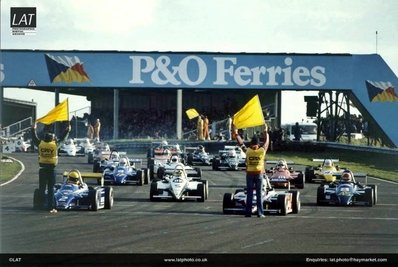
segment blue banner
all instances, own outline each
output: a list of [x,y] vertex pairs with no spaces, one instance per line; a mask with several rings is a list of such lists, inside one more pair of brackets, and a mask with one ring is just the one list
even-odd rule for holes
[[270,54],[162,52],[77,51],[44,51],[22,50],[1,50],[0,75],[1,87],[41,88],[71,88],[75,87],[88,91],[90,87],[97,88],[158,88],[183,89],[187,88],[204,89],[224,89],[295,90],[341,90],[350,91],[375,120],[394,144],[398,147],[398,134],[396,114],[398,114],[398,96],[395,90],[398,83],[397,77],[378,54],[362,55],[340,54]]

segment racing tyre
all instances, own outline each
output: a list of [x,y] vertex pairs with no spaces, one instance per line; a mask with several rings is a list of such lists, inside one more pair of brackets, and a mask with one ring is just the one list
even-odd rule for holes
[[153,180],[154,178],[154,165],[150,165],[148,169],[149,169],[149,174],[150,180]]
[[218,170],[218,161],[217,160],[213,160],[212,165],[212,170]]
[[163,179],[163,178],[165,171],[164,167],[159,167],[157,173],[157,178],[159,179]]
[[105,204],[104,208],[107,209],[111,209],[113,206],[114,201],[114,197],[113,188],[111,187],[106,187],[105,190]]
[[88,164],[93,164],[93,153],[89,152],[91,153],[88,153]]
[[292,213],[296,214],[299,213],[300,209],[301,209],[300,192],[298,191],[290,191],[288,192],[292,193]]
[[201,197],[196,200],[199,202],[204,202],[206,197],[205,188],[205,187],[203,183],[199,183],[201,184],[198,184],[197,191],[198,196],[199,196]]
[[197,176],[200,180],[202,176],[202,170],[203,169],[196,167],[193,169],[197,172]]
[[202,180],[203,184],[204,184],[205,192],[205,198],[207,201],[208,197],[208,193],[209,195],[208,188],[208,181],[206,180]]
[[314,178],[315,178],[314,169],[315,168],[310,167],[306,167],[305,172],[305,181],[311,183]]
[[150,201],[155,201],[159,199],[157,198],[153,198],[155,197],[153,196],[158,194],[157,190],[158,192],[157,187],[157,182],[153,181],[150,186]]
[[150,178],[149,169],[145,168],[143,169],[144,175],[144,182],[145,184],[149,184],[150,182]]
[[280,215],[286,216],[288,211],[288,200],[287,195],[283,194],[282,195],[278,195],[277,202],[278,208],[280,211]]
[[96,211],[99,209],[100,204],[101,194],[100,190],[96,189],[89,191],[89,198],[91,205],[91,210]]
[[296,184],[295,182],[295,187],[299,189],[303,189],[305,184],[305,181],[303,173],[299,173],[299,174],[296,181],[295,180]]
[[187,162],[188,165],[192,166],[193,164],[193,157],[190,153],[190,155],[188,155]]
[[138,180],[137,179],[137,184],[141,186],[143,185],[144,181],[144,172],[143,174],[142,170],[138,170],[136,175]]
[[223,197],[223,213],[225,214],[229,214],[233,212],[230,211],[226,209],[231,208],[233,207],[232,197],[232,194],[230,193],[225,193]]
[[94,161],[93,166],[93,172],[95,173],[100,172],[100,162],[98,161]]
[[366,188],[365,191],[365,201],[367,202],[366,206],[371,207],[373,206],[374,200],[374,192],[373,188]]
[[40,198],[39,189],[35,189],[33,199],[33,208],[37,210],[42,208],[43,204],[43,202]]
[[377,196],[377,192],[378,194],[377,189],[377,185],[367,185],[373,189],[373,205],[376,205],[378,201]]

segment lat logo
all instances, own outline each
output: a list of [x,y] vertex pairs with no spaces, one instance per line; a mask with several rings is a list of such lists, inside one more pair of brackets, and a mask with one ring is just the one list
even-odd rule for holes
[[36,7],[11,7],[10,10],[10,26],[12,30],[12,32],[11,30],[12,35],[35,35],[36,31],[37,23],[37,18]]

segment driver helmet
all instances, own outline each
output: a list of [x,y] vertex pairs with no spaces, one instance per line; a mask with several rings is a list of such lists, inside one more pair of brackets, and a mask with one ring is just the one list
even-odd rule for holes
[[163,140],[162,143],[162,145],[168,145],[168,142],[165,140]]
[[346,170],[342,173],[341,178],[341,180],[345,182],[352,182],[353,180],[353,175],[351,171],[347,170]]
[[119,162],[119,165],[122,166],[127,166],[127,159],[125,158],[121,158]]
[[328,159],[326,160],[325,161],[324,166],[327,167],[332,167],[333,163],[332,160]]
[[178,157],[175,155],[171,157],[171,162],[176,163],[178,162]]
[[119,156],[117,153],[112,153],[112,155],[111,159],[114,160],[118,160]]
[[75,170],[74,170],[70,172],[69,171],[67,182],[73,184],[79,185],[81,182],[81,176],[79,172]]
[[285,160],[279,160],[277,164],[277,167],[280,168],[286,168],[287,170],[287,164]]
[[180,164],[178,164],[175,169],[174,171],[174,175],[177,176],[182,176],[184,171],[183,166]]

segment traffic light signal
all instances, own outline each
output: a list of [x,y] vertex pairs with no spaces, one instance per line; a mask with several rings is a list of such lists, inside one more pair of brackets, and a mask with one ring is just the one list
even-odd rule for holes
[[308,117],[315,117],[317,116],[318,106],[318,96],[304,96],[304,99],[307,104],[306,115]]

